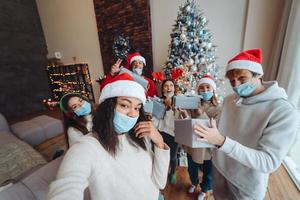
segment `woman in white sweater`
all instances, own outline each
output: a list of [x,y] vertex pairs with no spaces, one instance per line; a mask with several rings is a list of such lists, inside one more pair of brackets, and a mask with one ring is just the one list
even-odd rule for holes
[[72,144],[73,144],[77,141],[76,140],[82,136],[87,134],[92,131],[92,127],[93,125],[92,121],[93,109],[91,104],[89,100],[84,96],[78,93],[66,93],[60,100],[60,109],[62,110],[64,118],[64,122],[65,136],[68,149]]
[[171,184],[176,184],[177,180],[176,175],[176,169],[178,160],[177,158],[178,144],[179,143],[175,142],[174,133],[175,128],[174,121],[179,117],[179,113],[173,106],[172,99],[174,95],[175,91],[175,84],[173,80],[167,79],[163,81],[161,86],[162,96],[163,101],[166,108],[166,112],[163,118],[164,119],[159,119],[159,120],[154,117],[152,118],[154,123],[156,127],[160,132],[163,138],[165,143],[170,147],[170,165],[169,180]]
[[103,88],[100,98],[100,104],[95,114],[93,130],[93,134],[89,134],[80,138],[69,150],[64,158],[57,175],[57,180],[52,183],[48,195],[48,199],[70,199],[74,200],[79,199],[83,199],[83,192],[86,187],[89,187],[90,195],[92,200],[106,199],[113,200],[157,200],[159,195],[159,189],[163,189],[166,183],[169,161],[169,149],[159,132],[155,129],[150,121],[146,121],[143,109],[143,105],[146,99],[144,89],[127,74],[122,74],[117,76]]

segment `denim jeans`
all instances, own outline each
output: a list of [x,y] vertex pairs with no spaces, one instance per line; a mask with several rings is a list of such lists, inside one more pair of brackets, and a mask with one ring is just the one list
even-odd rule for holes
[[212,161],[210,160],[204,160],[203,164],[199,164],[193,161],[191,155],[187,154],[188,162],[188,170],[190,178],[191,181],[193,185],[195,185],[199,184],[199,171],[200,169],[203,173],[202,181],[200,184],[200,186],[202,190],[202,192],[206,192],[212,189]]
[[169,134],[165,133],[166,132],[161,132],[161,134],[165,143],[170,147],[170,173],[171,175],[175,173],[177,164],[178,162],[177,155],[178,147],[178,143],[175,142],[175,138]]

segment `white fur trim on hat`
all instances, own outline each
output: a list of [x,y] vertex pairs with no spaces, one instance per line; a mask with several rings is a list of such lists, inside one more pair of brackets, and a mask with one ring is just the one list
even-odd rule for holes
[[253,72],[257,73],[261,75],[263,75],[263,69],[261,64],[253,61],[245,60],[236,60],[231,62],[227,65],[226,72],[227,72],[233,69],[246,69]]
[[145,91],[143,87],[141,85],[134,81],[128,80],[119,80],[108,84],[103,88],[99,99],[99,103],[100,103],[109,98],[116,97],[124,96],[127,97],[134,97],[140,99],[142,102],[144,104],[146,100]]
[[213,90],[216,91],[216,83],[210,78],[201,78],[198,83],[198,89],[200,85],[204,83],[209,84],[211,87],[212,85]]
[[146,65],[146,61],[144,57],[140,56],[133,56],[130,60],[130,64],[132,64],[132,62],[136,61],[140,61],[144,63],[144,65]]

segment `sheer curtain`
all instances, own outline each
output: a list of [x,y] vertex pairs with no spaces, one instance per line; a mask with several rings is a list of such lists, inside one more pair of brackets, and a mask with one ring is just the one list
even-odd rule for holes
[[[275,79],[278,81],[279,85],[285,88],[291,102],[300,110],[300,0],[286,0],[286,5],[285,5],[279,32],[278,33],[272,56],[272,66],[267,74],[269,79]],[[284,162],[285,167],[296,184],[300,191],[300,158],[299,154],[300,150],[300,130],[298,127],[298,135],[296,140],[287,157]],[[285,20],[286,26],[284,23]],[[300,127],[300,121],[299,124]]]

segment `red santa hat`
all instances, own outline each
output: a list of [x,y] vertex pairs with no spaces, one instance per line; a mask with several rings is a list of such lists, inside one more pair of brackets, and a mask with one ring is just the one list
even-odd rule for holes
[[144,63],[144,65],[146,65],[146,61],[144,57],[142,56],[141,55],[139,52],[135,52],[130,54],[129,54],[126,59],[126,68],[128,68],[129,69],[131,64],[135,61],[140,61]]
[[198,85],[198,89],[200,85],[205,83],[208,84],[212,87],[215,92],[216,90],[216,83],[215,83],[213,78],[212,77],[208,75],[205,75],[199,80]]
[[139,84],[133,80],[133,78],[128,74],[124,73],[114,77],[114,78],[109,81],[104,85],[99,99],[99,103],[101,103],[107,99],[109,98],[116,97],[124,96],[127,97],[134,97],[142,101],[143,105],[144,104],[146,100],[145,91],[143,87]]
[[251,50],[247,50],[240,53],[230,60],[228,62],[227,69],[226,67],[226,72],[227,72],[234,69],[246,69],[253,72],[263,75],[262,60],[262,50],[260,49],[249,49]]

